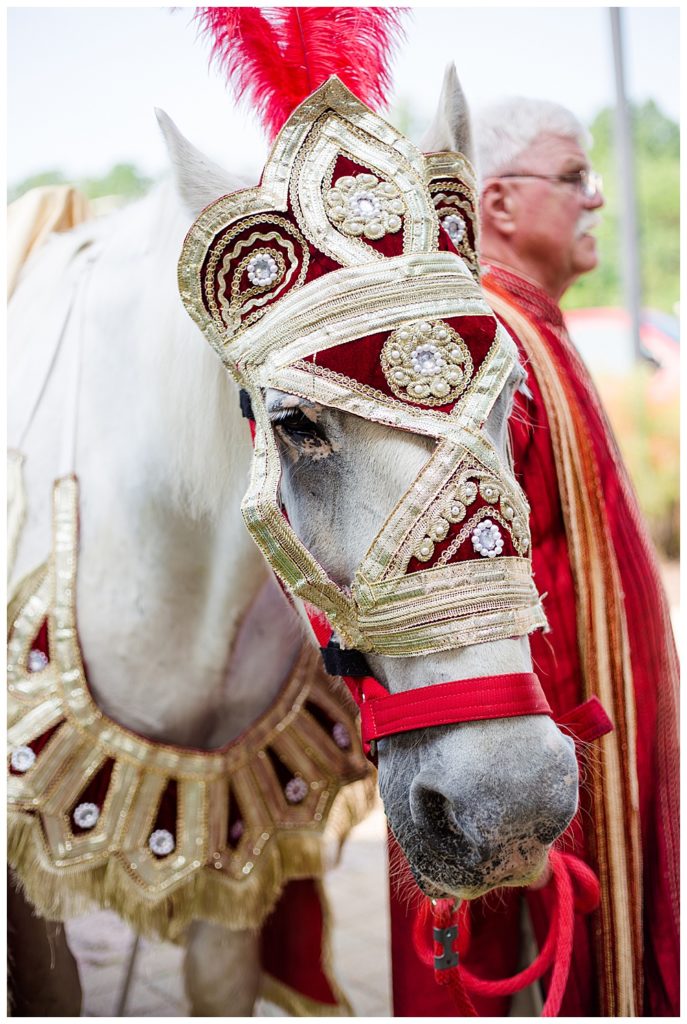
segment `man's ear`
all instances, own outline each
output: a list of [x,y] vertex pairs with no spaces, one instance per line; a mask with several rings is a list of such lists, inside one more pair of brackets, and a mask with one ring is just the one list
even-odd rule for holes
[[176,190],[186,210],[195,218],[209,204],[222,196],[246,187],[246,183],[231,175],[191,144],[179,130],[170,117],[162,109],[156,109],[155,113],[166,145],[172,168]]
[[511,235],[515,229],[516,202],[512,190],[509,185],[498,179],[487,179],[484,184],[480,200],[480,210],[483,226],[488,227],[504,235]]

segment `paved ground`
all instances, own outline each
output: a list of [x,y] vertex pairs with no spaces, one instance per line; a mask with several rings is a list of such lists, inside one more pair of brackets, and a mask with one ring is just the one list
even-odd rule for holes
[[[342,863],[329,875],[327,883],[334,918],[333,951],[336,973],[358,1016],[390,1016],[390,988],[385,837],[384,815],[380,807],[353,832],[343,852]],[[70,941],[79,961],[84,993],[84,1014],[91,1016],[120,1016],[119,1004],[134,937],[130,929],[113,913],[103,911],[71,922],[67,927]],[[141,940],[124,1015],[137,1017],[188,1016],[189,1010],[184,994],[181,970],[182,950],[172,945]],[[674,564],[662,567],[672,611],[673,625],[679,638],[679,574]],[[278,1016],[281,1012],[267,1003],[259,1003],[257,1016]]]
[[[333,954],[337,976],[357,1016],[390,1016],[390,990],[385,838],[385,821],[381,807],[355,829],[344,849],[341,864],[329,874],[327,882],[334,917]],[[67,927],[70,943],[79,961],[84,995],[84,1016],[121,1016],[119,1005],[134,937],[132,932],[114,913],[103,911],[72,921]],[[142,1017],[189,1016],[189,1008],[184,994],[181,970],[182,951],[171,944],[141,940],[124,1015]],[[258,1016],[280,1015],[277,1008],[261,1001],[257,1009]]]

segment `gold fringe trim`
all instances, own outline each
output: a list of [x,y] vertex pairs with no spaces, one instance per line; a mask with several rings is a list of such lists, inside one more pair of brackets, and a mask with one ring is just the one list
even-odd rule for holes
[[[229,745],[225,751],[201,753],[149,741],[121,727],[103,715],[92,700],[82,667],[75,620],[78,485],[72,476],[55,485],[55,552],[53,560],[20,582],[10,608],[10,677],[18,680],[16,699],[9,702],[12,714],[30,718],[26,736],[37,735],[63,717],[66,721],[41,755],[42,777],[12,778],[8,825],[9,861],[30,901],[45,919],[61,921],[99,907],[113,909],[140,934],[175,941],[193,919],[203,920],[235,930],[259,928],[290,880],[320,877],[328,866],[325,860],[371,808],[375,793],[374,775],[353,735],[357,723],[353,703],[335,701],[313,648],[305,645],[280,696],[243,737],[241,747]],[[177,809],[177,829],[186,860],[151,871],[148,852],[141,847],[141,832],[152,826],[160,778],[181,778],[181,794]],[[104,843],[89,844],[72,835],[68,816],[77,791],[109,756],[115,759],[110,787],[102,810]],[[283,750],[291,768],[316,784],[321,793],[312,793],[308,813],[289,814],[276,779],[260,769],[260,755],[268,742]],[[259,844],[254,850],[250,831],[236,857],[226,847],[226,800],[236,785],[240,801],[253,801],[249,824]],[[21,685],[35,682],[23,666],[29,643],[48,611],[51,670],[36,676],[42,688],[25,700]],[[302,706],[309,698],[343,718],[353,737],[349,753],[334,753],[330,739],[320,741],[322,730]],[[121,799],[125,778],[139,780],[129,787],[136,806]],[[75,717],[74,703],[87,724]],[[119,800],[108,802],[111,790]]]
[[46,848],[39,816],[11,810],[8,821],[8,861],[27,897],[41,916],[49,920],[61,921],[102,908],[115,910],[135,931],[147,937],[178,942],[186,926],[196,918],[235,930],[258,928],[275,906],[286,883],[290,880],[321,877],[326,869],[323,858],[326,843],[332,839],[341,845],[354,825],[362,821],[371,808],[375,790],[375,780],[369,778],[347,785],[337,796],[326,828],[322,833],[299,831],[277,833],[273,844],[265,850],[258,870],[244,880],[239,881],[213,871],[212,866],[203,866],[172,892],[148,894],[132,880],[114,851],[104,865],[55,867]]

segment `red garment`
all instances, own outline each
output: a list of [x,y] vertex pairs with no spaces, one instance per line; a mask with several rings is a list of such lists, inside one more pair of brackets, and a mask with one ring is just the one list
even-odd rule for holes
[[[484,284],[492,281],[511,296],[547,341],[561,373],[565,374],[585,415],[597,463],[606,514],[606,525],[615,549],[623,587],[637,716],[637,770],[639,785],[643,864],[644,977],[644,1016],[679,1015],[679,887],[677,853],[679,765],[676,712],[670,669],[676,658],[673,634],[664,630],[666,601],[652,545],[648,538],[623,462],[593,383],[568,337],[560,309],[537,287],[501,267],[491,267]],[[512,422],[515,467],[532,507],[532,542],[535,577],[539,590],[550,595],[544,602],[552,633],[531,636],[534,661],[551,706],[557,711],[557,700],[570,707],[582,697],[571,574],[557,488],[546,483],[554,480],[553,458],[540,391],[534,375],[530,374],[531,401],[518,397],[518,407]],[[569,984],[562,1014],[589,1013],[596,996],[583,975]],[[578,813],[575,852],[581,852],[580,817]],[[575,964],[580,950],[576,943]]]
[[[281,1004],[288,1008],[291,1001],[296,1015],[310,1015],[330,1011],[333,1015],[346,1014],[349,1010],[348,1004],[333,980],[330,960],[328,926],[328,908],[322,896],[320,881],[311,878],[288,881],[274,909],[263,923],[260,930],[261,958],[262,969],[280,986]],[[305,1004],[307,1011],[300,1005]]]
[[[643,964],[637,966],[644,983],[643,1016],[679,1015],[678,761],[675,677],[676,655],[656,560],[614,438],[589,375],[569,340],[560,309],[535,285],[500,267],[489,266],[483,284],[506,296],[537,329],[574,400],[592,445],[605,518],[602,526],[612,542],[621,577],[628,634],[637,723],[637,767],[643,867]],[[551,632],[530,635],[534,665],[555,715],[585,698],[576,613],[576,596],[550,426],[541,389],[523,343],[515,336],[526,368],[531,399],[517,394],[511,429],[515,472],[531,504],[532,557],[535,580],[543,599]],[[503,906],[493,895],[476,902],[477,940],[464,960],[473,972],[486,977],[502,977],[516,970],[520,891],[507,889]],[[431,970],[414,962],[404,911],[392,894],[392,925],[395,1013],[400,1015],[456,1016],[449,995],[432,985]],[[605,1013],[597,959],[599,915],[577,916],[573,960],[560,1016],[597,1016]],[[580,810],[559,845],[594,864],[588,845],[595,836],[590,787],[581,786]],[[547,891],[526,893],[538,941],[542,942],[548,926]],[[481,1002],[480,1015],[504,1015],[508,1009],[508,1000]],[[594,772],[594,754],[582,771]]]

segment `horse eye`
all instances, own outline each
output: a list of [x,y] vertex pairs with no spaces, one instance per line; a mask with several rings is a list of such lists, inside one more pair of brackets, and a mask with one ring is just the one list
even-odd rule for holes
[[321,442],[326,440],[325,434],[316,422],[307,417],[300,408],[282,410],[272,418],[272,424],[278,431],[296,443],[311,442],[316,439]]

